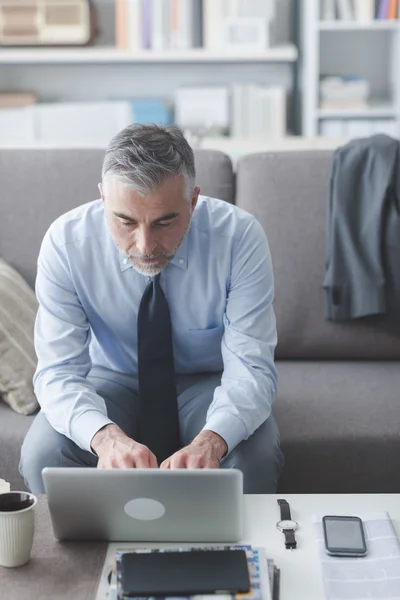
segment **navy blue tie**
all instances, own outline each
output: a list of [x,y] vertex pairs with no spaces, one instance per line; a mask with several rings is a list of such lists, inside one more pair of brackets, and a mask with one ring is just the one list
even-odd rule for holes
[[173,352],[170,314],[168,304],[160,285],[160,273],[149,282],[142,296],[138,314],[138,367],[140,406],[139,417],[139,430],[140,442],[148,447],[156,456],[159,464],[180,448],[179,424]]

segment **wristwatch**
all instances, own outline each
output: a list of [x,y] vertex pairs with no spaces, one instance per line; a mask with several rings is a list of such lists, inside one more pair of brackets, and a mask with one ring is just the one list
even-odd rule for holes
[[295,538],[295,530],[299,527],[297,522],[291,519],[291,515],[289,503],[283,499],[278,499],[277,501],[280,507],[281,520],[277,522],[276,526],[280,531],[284,533],[285,539],[285,547],[288,549],[295,549],[297,545]]

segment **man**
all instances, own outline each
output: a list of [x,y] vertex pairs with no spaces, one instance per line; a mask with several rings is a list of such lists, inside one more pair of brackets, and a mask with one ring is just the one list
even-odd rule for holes
[[55,221],[45,235],[39,255],[36,289],[39,307],[35,328],[35,344],[39,361],[33,381],[41,409],[30,429],[22,447],[20,470],[33,493],[44,492],[41,471],[46,466],[117,468],[238,468],[243,471],[245,493],[274,493],[283,462],[279,436],[271,411],[277,380],[273,359],[277,336],[273,306],[273,275],[268,245],[263,229],[252,215],[223,201],[201,196],[195,185],[194,153],[176,126],[131,125],[114,137],[106,151],[99,188],[101,199],[72,210]]

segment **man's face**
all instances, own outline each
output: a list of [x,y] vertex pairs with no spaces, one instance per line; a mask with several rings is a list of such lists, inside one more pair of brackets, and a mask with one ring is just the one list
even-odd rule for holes
[[147,195],[143,196],[114,177],[109,177],[105,188],[99,183],[99,188],[104,205],[105,213],[110,230],[116,245],[131,262],[134,269],[144,275],[154,276],[162,271],[173,257],[182,243],[190,225],[191,214],[196,205],[200,189],[196,187],[193,194],[191,203],[186,201],[184,180],[182,176],[178,175],[169,178],[156,190]]

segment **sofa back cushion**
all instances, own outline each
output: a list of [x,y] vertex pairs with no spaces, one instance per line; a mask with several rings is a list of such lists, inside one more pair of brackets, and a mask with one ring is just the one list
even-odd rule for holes
[[262,224],[267,234],[271,250],[275,276],[275,304],[278,332],[277,358],[292,359],[400,359],[400,342],[399,338],[382,330],[374,318],[342,322],[327,321],[324,317],[324,291],[322,287],[325,261],[326,206],[329,190],[332,156],[332,151],[295,151],[297,152],[262,153],[245,156],[238,161],[236,204],[255,215]]
[[[36,263],[41,241],[48,227],[58,216],[79,205],[95,199],[99,197],[97,185],[101,177],[101,170],[104,153],[104,149],[1,149],[0,157],[0,256],[7,261],[33,286],[36,274]],[[234,182],[231,162],[228,156],[220,152],[212,150],[200,150],[195,152],[197,179],[202,194],[213,196],[232,202],[234,194]]]

